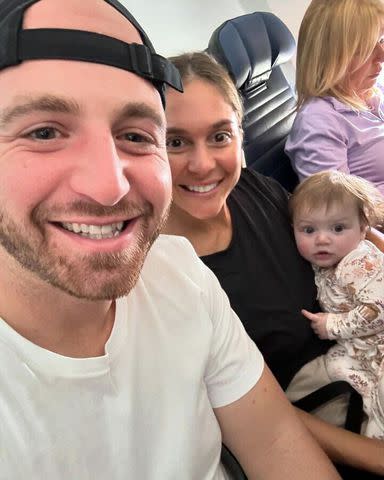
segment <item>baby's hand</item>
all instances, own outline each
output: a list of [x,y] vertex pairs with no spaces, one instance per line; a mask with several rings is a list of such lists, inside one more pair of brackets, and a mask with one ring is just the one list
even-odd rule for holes
[[311,326],[314,331],[320,339],[328,339],[328,335],[326,325],[328,314],[322,312],[316,313],[312,313],[303,309],[301,312],[303,315],[311,321]]

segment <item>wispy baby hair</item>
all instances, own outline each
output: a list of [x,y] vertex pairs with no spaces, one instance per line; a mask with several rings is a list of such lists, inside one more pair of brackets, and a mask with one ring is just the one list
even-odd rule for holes
[[296,187],[289,200],[289,210],[292,220],[297,215],[303,211],[308,212],[320,208],[324,208],[328,209],[335,204],[343,205],[352,203],[356,205],[359,214],[361,225],[372,227],[380,227],[384,225],[384,197],[376,187],[370,182],[360,177],[333,170],[327,170],[315,174],[309,177]]

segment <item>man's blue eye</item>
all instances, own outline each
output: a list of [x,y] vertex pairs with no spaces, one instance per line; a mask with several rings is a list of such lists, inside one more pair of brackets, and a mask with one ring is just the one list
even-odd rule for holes
[[30,133],[29,136],[35,139],[42,140],[49,140],[57,137],[57,135],[55,129],[50,127],[44,127],[39,129],[38,129]]
[[129,142],[139,143],[148,141],[144,136],[136,133],[128,133],[124,135],[125,139],[126,140],[131,141]]

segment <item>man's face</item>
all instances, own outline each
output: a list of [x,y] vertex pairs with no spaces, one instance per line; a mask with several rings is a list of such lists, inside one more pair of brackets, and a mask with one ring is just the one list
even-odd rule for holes
[[165,148],[165,122],[159,94],[150,83],[135,75],[112,67],[82,61],[30,61],[0,73],[0,257],[2,264],[20,270],[20,279],[28,280],[33,276],[79,298],[108,299],[126,294],[135,283],[148,249],[156,237],[168,211],[171,193],[170,173]]

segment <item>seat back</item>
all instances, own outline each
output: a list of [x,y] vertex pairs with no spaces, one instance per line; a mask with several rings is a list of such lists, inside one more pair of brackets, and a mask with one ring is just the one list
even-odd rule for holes
[[226,21],[215,30],[210,39],[207,52],[213,55],[229,72],[243,98],[245,116],[243,126],[245,136],[244,141],[244,149],[247,166],[276,179],[287,189],[291,191],[298,181],[297,177],[291,167],[290,162],[284,151],[284,145],[295,116],[296,98],[292,87],[283,72],[282,66],[291,59],[295,51],[295,41],[287,26],[273,14],[266,12],[255,12]]

